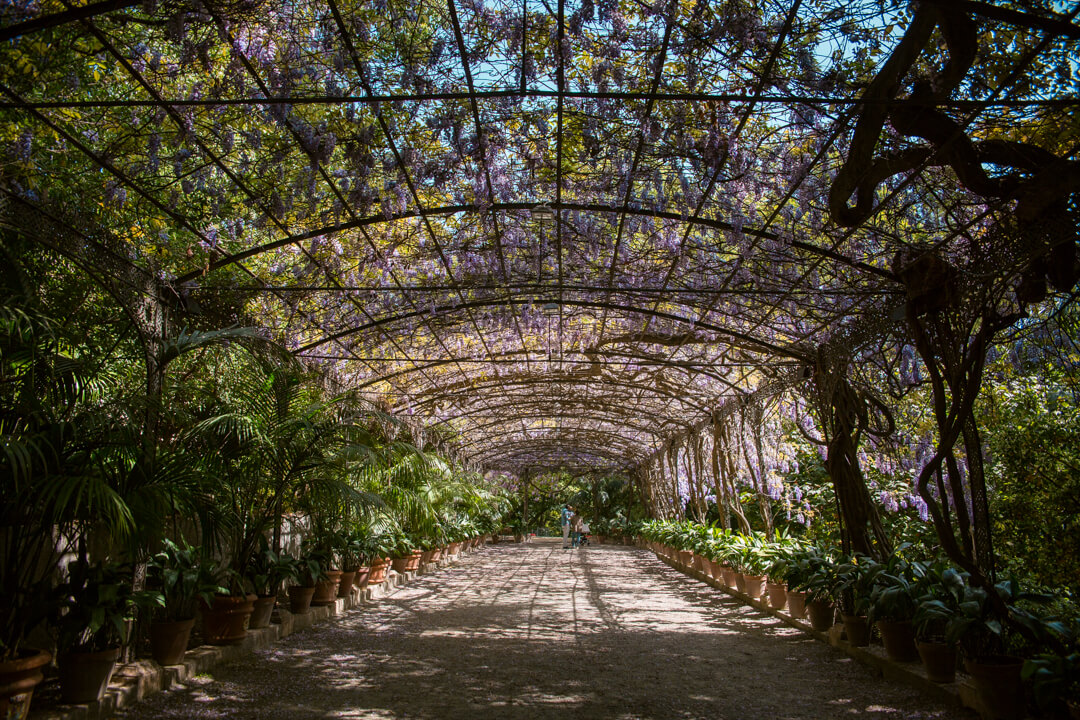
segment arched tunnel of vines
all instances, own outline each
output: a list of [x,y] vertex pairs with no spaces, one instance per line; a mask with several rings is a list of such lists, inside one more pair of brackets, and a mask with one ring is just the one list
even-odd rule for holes
[[95,717],[958,718],[1080,718],[1080,97],[1080,4],[1052,0],[11,0],[0,4],[0,712],[6,719]]

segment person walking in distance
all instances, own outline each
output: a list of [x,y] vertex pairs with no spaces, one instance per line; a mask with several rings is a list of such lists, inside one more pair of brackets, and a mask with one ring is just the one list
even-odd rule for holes
[[560,514],[560,521],[562,530],[563,546],[564,549],[569,548],[569,537],[571,521],[571,517],[573,516],[573,509],[569,504],[565,504]]
[[571,526],[572,547],[580,548],[584,523],[582,516],[576,512],[576,509],[570,520]]

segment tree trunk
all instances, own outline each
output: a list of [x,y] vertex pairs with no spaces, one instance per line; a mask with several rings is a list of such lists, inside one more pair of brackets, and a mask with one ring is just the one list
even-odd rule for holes
[[867,424],[867,410],[865,402],[854,390],[846,377],[847,358],[829,357],[826,348],[820,348],[812,374],[815,390],[818,419],[827,444],[826,468],[834,487],[841,515],[845,552],[859,553],[882,560],[891,553],[891,544],[884,530],[877,508],[871,500],[858,459],[858,448],[862,432]]

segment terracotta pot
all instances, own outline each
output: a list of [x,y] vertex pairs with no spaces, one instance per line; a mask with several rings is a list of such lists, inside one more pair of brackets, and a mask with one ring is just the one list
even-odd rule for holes
[[685,568],[693,568],[694,554],[689,551],[684,551],[680,550],[678,553],[678,562]]
[[117,647],[97,652],[65,652],[60,654],[58,659],[61,695],[62,702],[66,704],[87,704],[100,701],[104,695],[112,676],[121,649]]
[[248,625],[249,629],[259,629],[269,627],[276,602],[276,595],[270,595],[268,596],[260,596],[255,600],[251,617]]
[[336,601],[340,584],[341,570],[326,570],[327,579],[316,582],[316,588],[311,603],[314,606],[321,606],[334,604]]
[[746,593],[746,576],[740,572],[735,572],[735,588],[741,593]]
[[337,594],[341,598],[348,598],[353,587],[356,571],[342,571]]
[[738,573],[729,567],[724,566],[721,568],[723,581],[726,586],[730,588],[736,588],[737,586]]
[[371,570],[370,566],[362,566],[356,571],[353,582],[355,587],[360,588],[364,588],[369,583],[370,571]]
[[211,607],[202,602],[203,630],[204,638],[208,644],[214,645],[237,644],[244,640],[257,595],[251,594],[244,596],[216,596]]
[[431,551],[432,554],[430,562],[437,562],[441,560],[443,555],[442,548],[436,548]]
[[791,617],[798,619],[806,619],[806,593],[801,591],[796,591],[788,589],[787,593],[788,611]]
[[852,646],[857,647],[864,647],[869,645],[870,639],[870,627],[866,616],[859,616],[842,614],[844,631],[846,635],[848,643]]
[[0,662],[0,718],[22,719],[28,717],[34,689],[43,679],[43,668],[53,659],[49,652],[33,649],[26,649],[21,651],[16,659]]
[[152,622],[150,628],[150,634],[151,654],[154,660],[163,666],[177,665],[181,663],[187,648],[191,632],[195,622],[194,617],[186,620],[157,622]]
[[755,600],[759,599],[764,595],[766,586],[766,577],[753,575],[744,574],[745,593]]
[[889,659],[900,662],[915,662],[920,658],[915,644],[914,629],[911,621],[893,621],[892,620],[878,620],[876,624]]
[[431,558],[434,551],[430,550],[427,550],[422,552],[420,559],[420,566],[424,567],[428,565],[432,562]]
[[390,565],[390,558],[381,558],[374,561],[370,568],[370,573],[368,581],[369,585],[375,585],[380,584],[386,580],[386,575]]
[[[452,542],[449,546],[449,551],[451,555],[458,555],[461,551],[461,542]],[[515,542],[524,542],[524,533],[515,533]]]
[[917,644],[917,649],[930,681],[937,683],[951,683],[955,681],[957,654],[955,645],[941,642],[919,640]]
[[811,600],[806,603],[806,608],[812,628],[817,631],[822,632],[828,631],[832,626],[834,622],[834,607],[831,602],[820,600]]
[[691,566],[695,571],[703,573],[706,572],[705,567],[705,562],[707,562],[703,557],[693,552],[692,557],[692,562]]
[[416,552],[411,554],[393,559],[391,564],[394,571],[400,574],[408,572],[414,572],[418,569],[420,561],[420,553]]
[[782,610],[785,606],[787,602],[787,592],[786,585],[782,583],[767,582],[766,585],[768,596],[769,608],[776,610]]
[[295,585],[289,587],[287,590],[290,602],[290,612],[294,614],[303,614],[309,611],[316,588],[315,586],[303,586]]
[[974,684],[982,699],[984,708],[992,714],[988,716],[996,720],[1018,720],[1025,717],[1025,708],[1023,688],[1021,678],[1022,660],[1013,656],[999,655],[972,660],[965,660],[965,668],[972,677]]
[[625,545],[633,545],[634,543],[633,538],[630,536],[623,536],[622,539],[622,544]]

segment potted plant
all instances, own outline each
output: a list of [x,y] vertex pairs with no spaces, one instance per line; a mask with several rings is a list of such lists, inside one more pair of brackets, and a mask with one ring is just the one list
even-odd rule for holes
[[788,572],[795,547],[795,541],[789,538],[778,538],[777,542],[768,544],[763,550],[763,559],[766,565],[765,569],[767,577],[766,589],[770,608],[781,611],[788,603]]
[[1055,717],[1063,717],[1067,714],[1074,719],[1080,717],[1080,618],[1073,617],[1068,619],[1055,619],[1042,623],[1045,634],[1050,635],[1053,641],[1045,645],[1056,646],[1036,654],[1024,662],[1022,677],[1030,683],[1035,702],[1043,712]]
[[[52,654],[46,651],[26,646],[25,637],[50,615],[54,599],[48,577],[32,579],[31,574],[40,571],[26,558],[42,556],[27,556],[20,558],[6,546],[2,557],[7,566],[0,575],[9,582],[0,586],[0,656],[0,718],[23,718],[28,716],[35,687],[44,679],[44,668],[52,661]],[[25,586],[18,585],[19,577],[31,581]],[[45,552],[47,557],[55,551],[50,547]],[[0,516],[6,512],[0,508]]]
[[[833,624],[835,612],[835,592],[837,584],[835,563],[819,549],[811,547],[805,549],[794,558],[788,570],[789,580],[789,588],[794,588],[796,592],[805,593],[806,611],[814,630],[821,632],[827,631]],[[789,589],[789,607],[792,606],[792,594]]]
[[769,563],[768,559],[763,549],[765,543],[764,538],[755,534],[742,536],[736,536],[735,545],[737,550],[736,561],[736,568],[741,574],[742,584],[738,589],[753,599],[758,600],[765,594],[766,578],[765,574]]
[[202,628],[204,639],[208,644],[217,645],[239,644],[245,638],[257,595],[246,591],[247,584],[239,572],[228,565],[211,560],[204,559],[202,566],[206,581],[215,583],[219,589],[213,596],[200,598],[198,602],[202,619]]
[[[409,533],[398,531],[394,536],[394,541],[391,564],[394,571],[401,574],[418,571],[421,553],[418,547],[418,541]],[[463,541],[458,541],[459,548]]]
[[340,533],[338,551],[341,558],[342,575],[340,581],[338,592],[338,597],[347,598],[354,587],[363,586],[358,576],[365,565],[366,546],[364,533],[356,526],[352,531]]
[[309,550],[300,557],[296,562],[295,580],[296,584],[289,586],[288,591],[290,602],[290,611],[295,614],[302,614],[307,612],[311,605],[318,583],[326,578],[323,568],[326,562],[326,558],[316,551]]
[[875,583],[882,570],[882,566],[867,556],[858,555],[839,559],[836,571],[837,580],[836,595],[840,599],[841,615],[847,640],[852,646],[861,647],[869,645],[870,639],[870,627],[868,619],[868,611]]
[[341,544],[337,533],[325,530],[309,538],[304,554],[305,558],[318,560],[321,570],[320,577],[316,579],[315,590],[311,602],[314,606],[330,605],[335,603],[338,595],[342,573],[335,561],[337,547]]
[[228,592],[225,588],[218,585],[202,559],[200,548],[191,546],[184,542],[178,544],[166,538],[163,542],[163,549],[150,559],[147,566],[148,587],[160,593],[162,603],[154,611],[150,628],[151,655],[160,665],[174,665],[180,662],[186,650],[195,619],[197,602],[200,598],[205,603],[211,603],[215,594]]
[[940,683],[954,683],[958,656],[955,641],[947,639],[948,628],[955,622],[960,613],[959,606],[963,599],[966,583],[963,574],[953,568],[940,562],[929,565],[919,585],[920,594],[917,599],[914,617],[917,649],[930,681]]
[[396,535],[392,532],[376,532],[369,536],[367,556],[370,564],[370,568],[368,580],[369,584],[377,585],[384,582],[391,563],[390,556],[394,549],[396,541]]
[[155,593],[133,593],[130,573],[116,563],[91,564],[83,557],[68,566],[69,579],[57,588],[61,611],[57,620],[61,695],[63,702],[71,704],[84,704],[100,701],[110,680],[126,634],[127,624],[136,602],[147,605],[161,602],[161,596]]
[[1034,629],[1039,625],[1033,615],[1017,607],[1016,603],[1022,600],[1044,602],[1049,598],[1040,595],[1021,593],[1015,578],[997,583],[992,589],[996,599],[983,587],[966,586],[956,614],[947,628],[947,640],[959,642],[964,658],[964,664],[986,706],[994,708],[1000,719],[1022,718],[1025,713],[1022,674],[1023,660],[1006,652],[1011,626],[1018,625]]
[[[876,577],[870,600],[868,616],[870,621],[876,624],[888,657],[894,661],[905,662],[916,662],[920,658],[915,644],[914,619],[919,593],[917,581],[924,571],[922,564],[908,562],[895,553],[882,566]],[[905,546],[897,547],[897,552],[902,551]]]
[[250,567],[250,580],[256,596],[248,629],[257,629],[269,627],[278,595],[284,583],[297,580],[298,569],[297,562],[286,553],[279,553],[268,547],[264,547]]
[[722,580],[727,587],[734,589],[738,586],[738,573],[735,568],[739,553],[739,549],[733,533],[729,532],[718,536],[717,535],[712,553],[713,562],[718,563]]

